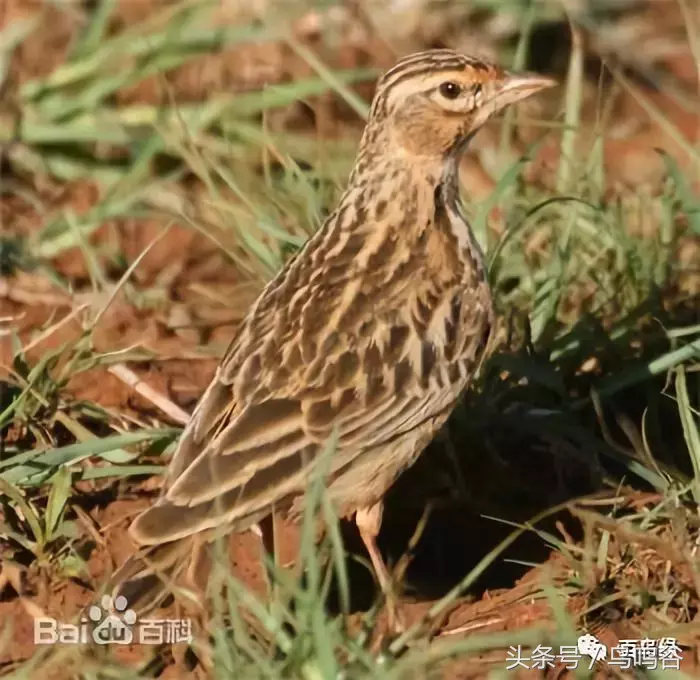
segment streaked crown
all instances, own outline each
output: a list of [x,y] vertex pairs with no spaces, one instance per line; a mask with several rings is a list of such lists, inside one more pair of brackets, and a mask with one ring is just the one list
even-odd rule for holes
[[380,127],[391,131],[391,135],[369,134],[367,142],[380,141],[383,145],[395,143],[405,151],[421,156],[432,155],[442,156],[455,150],[490,118],[508,106],[556,83],[551,79],[535,74],[513,74],[494,64],[447,49],[438,49],[411,54],[402,59],[379,80],[370,115],[369,129]]

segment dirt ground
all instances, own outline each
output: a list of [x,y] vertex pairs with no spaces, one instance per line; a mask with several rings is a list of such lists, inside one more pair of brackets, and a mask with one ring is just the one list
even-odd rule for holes
[[[138,266],[133,280],[144,288],[157,286],[162,294],[161,305],[144,310],[121,293],[102,319],[94,334],[94,350],[105,353],[137,346],[152,353],[153,360],[130,365],[140,379],[189,414],[215,371],[217,349],[208,357],[199,350],[204,342],[215,349],[225,347],[260,285],[237,273],[211,242],[190,229],[175,225]],[[32,657],[36,650],[32,640],[32,618],[41,613],[67,622],[94,598],[93,587],[103,581],[133,550],[125,530],[130,520],[157,492],[157,478],[115,485],[92,482],[78,484],[80,540],[90,547],[87,554],[89,578],[50,582],[30,568],[19,578],[9,567],[0,574],[0,621],[12,621],[12,641],[0,654],[0,669]],[[491,568],[479,582],[478,589],[459,601],[435,626],[436,638],[499,631],[504,632],[554,620],[549,604],[531,593],[543,577],[564,582],[572,569],[558,552],[549,553],[537,537],[519,541],[508,557],[538,564],[533,568],[503,563]],[[479,509],[448,506],[435,510],[408,572],[415,590],[403,599],[404,614],[408,623],[417,619],[508,532],[479,516]],[[13,319],[31,362],[81,335],[80,315],[68,318],[78,302],[92,303],[85,260],[78,251],[70,251],[52,262],[56,270],[76,283],[77,296],[64,295],[41,274],[19,273],[11,280],[0,278],[0,316]],[[663,176],[663,164],[654,149],[664,149],[683,160],[672,134],[654,122],[636,98],[622,91],[615,104],[615,131],[604,146],[610,192],[632,186],[654,191]],[[170,83],[183,102],[218,88],[254,88],[260,83],[308,75],[309,67],[277,44],[224,55],[177,70]],[[74,402],[89,401],[141,423],[168,423],[167,416],[106,368],[95,368],[70,379],[64,391]],[[40,30],[19,49],[11,67],[13,85],[48,72],[63,58],[76,21],[59,10],[49,10]],[[420,502],[410,503],[400,484],[390,497],[381,539],[382,548],[395,559],[401,554],[420,514]],[[157,220],[130,219],[107,222],[91,238],[95,245],[115,240],[128,258],[135,258],[165,225]],[[35,189],[52,212],[68,207],[81,215],[99,200],[97,187],[82,181],[62,186],[44,177]],[[259,541],[251,532],[229,539],[233,572],[255,591],[264,594]],[[377,36],[369,42],[344,44],[328,55],[333,66],[388,65],[395,58],[386,42]],[[43,223],[45,217],[15,196],[0,196],[0,225],[13,234],[30,234]],[[700,118],[657,90],[639,85],[647,100],[660,108],[686,140],[700,140]],[[465,162],[463,180],[475,197],[483,197],[494,187],[480,160],[497,141],[497,133],[489,131],[478,142],[477,154]],[[505,668],[501,651],[467,663],[455,661],[445,666],[445,678],[483,677],[486,667]],[[354,564],[351,570],[356,611],[369,607],[376,592],[367,570]],[[527,170],[532,181],[550,183],[557,152],[554,145],[544,147]],[[663,59],[666,70],[692,86],[698,75],[688,51]],[[626,619],[601,625],[597,634],[606,643],[637,635],[639,621]],[[0,4],[0,30],[18,16],[38,11],[40,1],[7,0]],[[124,0],[119,3],[118,21],[129,22],[151,11],[157,0]],[[297,544],[297,527],[282,523],[279,533],[283,562],[293,562]],[[123,102],[150,102],[159,95],[156,83],[145,83],[122,93]],[[700,676],[698,636],[688,635],[684,671]],[[552,481],[545,475],[533,480],[532,499],[551,501]],[[348,551],[362,553],[358,536],[351,525],[343,525]],[[310,44],[319,46],[309,17],[299,22],[298,31]],[[160,677],[177,679],[188,674],[175,659]],[[566,605],[572,615],[581,615],[588,603],[574,596]],[[133,661],[146,653],[142,647],[121,649],[125,660]],[[522,677],[564,677],[559,667],[545,672],[522,673]],[[524,520],[539,508],[534,502],[511,516]],[[2,365],[10,365],[10,345],[1,337]],[[38,342],[36,332],[66,318]],[[221,298],[216,301],[201,294],[214,285]],[[68,677],[71,669],[63,667],[50,677]],[[642,495],[629,491],[630,503],[643,501]],[[420,469],[403,484],[416,483]],[[572,532],[581,531],[580,525],[570,519]]]

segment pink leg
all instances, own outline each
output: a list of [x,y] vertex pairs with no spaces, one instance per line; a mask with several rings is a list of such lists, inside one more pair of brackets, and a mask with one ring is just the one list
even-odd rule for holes
[[368,552],[380,586],[386,599],[390,629],[402,630],[403,626],[396,616],[396,604],[392,588],[391,577],[379,551],[376,540],[381,526],[383,511],[383,503],[380,501],[373,506],[357,509],[355,517],[355,521],[364,544]]

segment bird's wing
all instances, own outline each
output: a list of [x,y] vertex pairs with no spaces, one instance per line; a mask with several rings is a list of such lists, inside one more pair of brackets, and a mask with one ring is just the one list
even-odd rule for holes
[[[316,457],[333,435],[336,441],[331,467],[338,470],[362,452],[414,428],[429,417],[436,408],[445,409],[441,392],[454,399],[455,385],[438,371],[448,364],[456,349],[448,344],[460,341],[463,305],[456,304],[454,281],[436,285],[434,277],[425,277],[425,248],[392,243],[391,256],[370,261],[357,255],[367,242],[367,234],[348,234],[335,252],[318,233],[307,248],[269,285],[252,308],[188,425],[170,466],[162,498],[133,522],[131,533],[140,544],[155,544],[225,524],[243,528],[248,518],[275,503],[303,492]],[[376,242],[375,252],[381,251],[383,244]]]

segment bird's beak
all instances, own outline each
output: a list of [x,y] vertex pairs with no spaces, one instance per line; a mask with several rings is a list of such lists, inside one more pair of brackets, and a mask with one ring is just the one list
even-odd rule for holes
[[506,73],[501,80],[494,93],[492,100],[496,105],[496,109],[501,109],[506,106],[526,98],[540,91],[557,85],[558,83],[554,79],[537,74],[529,73],[516,74]]
[[537,74],[524,73],[516,74],[507,72],[493,84],[483,103],[479,108],[472,127],[478,127],[508,106],[524,99],[540,91],[554,86],[558,84],[556,80]]

